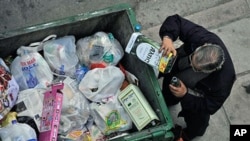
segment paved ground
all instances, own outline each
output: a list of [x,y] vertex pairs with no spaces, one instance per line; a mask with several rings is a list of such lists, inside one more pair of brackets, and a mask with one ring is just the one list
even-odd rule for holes
[[[227,46],[232,57],[235,67],[237,75],[237,79],[233,88],[230,96],[220,110],[211,117],[210,124],[204,136],[194,139],[196,141],[229,141],[229,131],[230,124],[250,124],[250,85],[250,67],[249,63],[250,45],[250,27],[250,0],[185,0],[187,1],[179,0],[153,0],[94,0],[90,1],[84,0],[58,0],[54,1],[46,0],[41,1],[37,0],[15,0],[17,1],[9,0],[1,1],[0,2],[0,33],[13,29],[19,28],[63,18],[77,14],[104,8],[117,3],[130,3],[136,14],[137,21],[142,24],[143,33],[152,38],[160,42],[158,35],[159,28],[164,19],[168,16],[176,13],[204,26],[205,27],[218,34],[223,40]],[[174,122],[185,126],[185,124],[181,118],[177,118],[176,115],[180,110],[180,106],[174,106],[170,111]]]
[[[230,124],[237,124],[250,125],[250,116],[248,116],[250,113],[249,109],[250,103],[250,95],[249,91],[250,79],[250,66],[248,60],[250,59],[249,55],[250,51],[250,42],[249,38],[250,32],[249,27],[250,21],[249,14],[250,16],[249,1],[241,0],[233,0],[214,7],[209,8],[205,10],[185,16],[187,18],[208,28],[219,35],[225,43],[228,48],[234,63],[237,75],[237,79],[232,90],[230,97],[226,101],[222,108],[218,112],[211,116],[210,125],[207,130],[204,136],[195,138],[194,141],[229,141],[230,133]],[[178,123],[184,126],[186,126],[182,118],[177,118],[177,115],[180,109],[179,105],[170,108],[171,115],[175,123]],[[159,26],[152,27],[144,31],[143,32],[156,40],[160,41],[160,40],[156,31],[159,31],[160,24]]]

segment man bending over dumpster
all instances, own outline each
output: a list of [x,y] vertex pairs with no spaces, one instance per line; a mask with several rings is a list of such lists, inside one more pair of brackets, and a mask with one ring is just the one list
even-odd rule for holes
[[[173,15],[166,18],[160,29],[159,34],[162,40],[162,45],[160,51],[163,51],[164,56],[170,53],[177,57],[176,61],[170,73],[166,74],[159,73],[159,77],[164,77],[163,82],[163,87],[162,91],[167,105],[170,106],[174,105],[180,102],[182,110],[180,112],[178,116],[183,117],[186,123],[186,128],[182,129],[180,126],[176,126],[175,130],[173,131],[177,140],[191,140],[197,136],[202,136],[205,132],[209,124],[210,115],[214,114],[223,104],[230,94],[235,78],[236,80],[234,66],[228,51],[223,42],[217,35],[194,23],[177,15]],[[175,86],[169,83],[174,75],[180,80],[180,86]],[[184,43],[180,48],[175,48],[173,44],[178,38]]]

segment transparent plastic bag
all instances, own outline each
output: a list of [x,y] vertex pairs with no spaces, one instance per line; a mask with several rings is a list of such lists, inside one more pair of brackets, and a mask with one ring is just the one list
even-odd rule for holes
[[13,123],[12,124],[3,128],[0,128],[0,136],[3,141],[33,141],[37,141],[37,137],[36,133],[34,129],[28,125],[24,123],[19,123],[15,120],[11,122]]
[[87,72],[81,81],[79,85],[79,90],[90,100],[95,102],[99,102],[108,97],[113,96],[115,95],[122,85],[123,81],[124,81],[125,77],[121,70],[117,67],[113,66],[109,66],[105,68],[96,68]]
[[72,78],[67,77],[63,82],[64,83],[64,87],[62,91],[63,95],[64,95],[62,107],[61,118],[59,132],[63,134],[66,134],[71,131],[75,129],[81,129],[87,121],[89,117],[90,114],[89,103],[87,99],[78,89],[76,80],[70,79]]
[[15,79],[10,72],[9,68],[6,65],[4,61],[0,57],[0,120],[9,112],[16,102],[18,95],[19,91],[19,87]]
[[53,75],[47,63],[41,55],[37,52],[39,47],[35,47],[21,46],[17,51],[18,56],[14,59],[10,66],[10,68],[11,72],[19,85],[21,91],[29,88],[45,88],[51,83],[53,79]]
[[94,35],[83,38],[78,40],[76,44],[77,52],[78,57],[80,61],[80,63],[90,67],[90,68],[94,68],[93,65],[100,64],[104,66],[113,65],[117,65],[120,60],[123,56],[124,55],[124,51],[121,45],[118,41],[119,40],[115,39],[112,33],[108,33],[108,34],[104,32],[99,31],[101,32],[96,32]]
[[94,119],[95,124],[96,124],[101,131],[106,135],[108,135],[115,132],[124,131],[128,130],[132,128],[132,121],[129,116],[124,109],[120,104],[117,99],[117,97],[116,95],[106,99],[101,103],[96,103],[94,102],[90,104],[91,112],[91,114]]
[[56,75],[69,76],[74,78],[76,69],[76,66],[79,61],[78,62],[78,58],[76,54],[75,37],[71,35],[72,36],[66,36],[56,39],[45,42],[43,46],[44,53],[44,57],[51,69]]

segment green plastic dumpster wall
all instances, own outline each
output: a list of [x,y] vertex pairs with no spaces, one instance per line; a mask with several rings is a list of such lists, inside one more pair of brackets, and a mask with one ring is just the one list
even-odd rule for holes
[[[126,4],[119,4],[104,9],[86,13],[81,14],[63,19],[29,27],[7,32],[0,33],[0,57],[4,58],[10,55],[16,56],[16,50],[22,45],[28,45],[33,42],[37,42],[42,40],[49,35],[56,34],[58,38],[67,35],[74,35],[77,39],[94,34],[95,32],[100,31],[111,32],[114,36],[121,44],[125,48],[128,41],[131,35],[134,31],[135,24],[138,24],[136,20],[135,15],[130,5]],[[163,97],[161,91],[159,84],[152,68],[139,60],[136,56],[130,55],[126,53],[121,61],[121,62],[128,71],[132,73],[138,77],[140,82],[139,86],[145,96],[160,119],[160,123],[154,127],[149,127],[140,131],[135,130],[137,129],[132,129],[128,135],[114,139],[115,140],[123,141],[141,140],[145,141],[150,140],[154,140],[171,141],[173,138],[173,134],[170,129],[173,127],[173,123]]]

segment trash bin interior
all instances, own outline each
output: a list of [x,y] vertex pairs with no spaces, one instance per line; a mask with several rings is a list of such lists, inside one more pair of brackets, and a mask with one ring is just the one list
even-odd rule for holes
[[[89,36],[99,31],[111,32],[114,36],[120,43],[125,50],[125,48],[129,40],[131,35],[134,31],[134,26],[131,20],[130,13],[126,10],[119,10],[114,12],[107,10],[101,13],[96,12],[88,13],[71,17],[64,19],[43,24],[37,25],[8,32],[0,34],[0,57],[5,58],[10,55],[15,56],[18,48],[23,45],[29,45],[30,43],[42,41],[46,37],[54,33],[58,37],[62,37],[68,35],[74,35],[77,40],[84,37]],[[168,131],[172,126],[172,121],[170,117],[165,103],[163,99],[159,84],[152,68],[139,60],[136,56],[125,53],[123,59],[122,57],[121,63],[124,67],[127,70],[136,76],[139,80],[139,86],[141,90],[152,107],[155,111],[160,120],[160,125],[165,126],[164,128],[169,128]],[[133,131],[137,131],[134,128]]]

